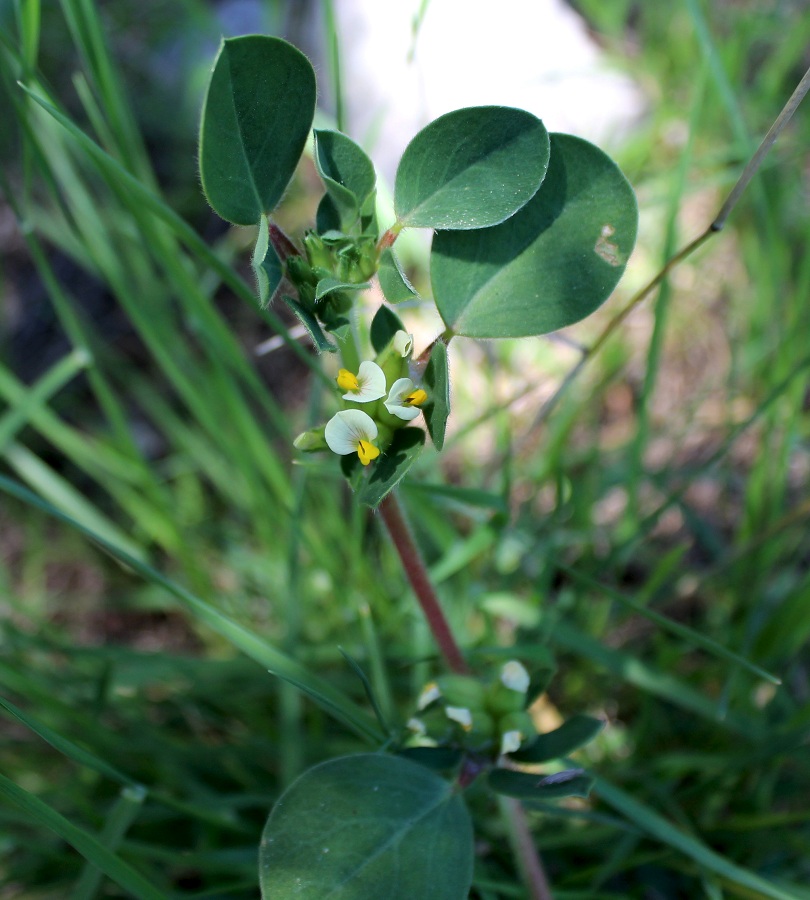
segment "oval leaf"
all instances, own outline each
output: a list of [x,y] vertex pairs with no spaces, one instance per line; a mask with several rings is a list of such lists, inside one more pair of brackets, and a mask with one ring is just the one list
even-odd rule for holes
[[525,110],[491,106],[461,109],[441,116],[416,135],[407,147],[399,164],[395,180],[395,208],[398,219],[403,225],[450,229],[478,229],[503,222],[528,202],[543,181],[549,162],[549,137],[541,121]]
[[[314,158],[318,172],[323,181],[332,205],[337,214],[340,230],[349,231],[359,218],[373,212],[376,178],[372,162],[359,146],[342,133],[328,130],[315,130],[315,145]],[[324,214],[324,222],[335,228],[334,222]]]
[[360,502],[372,508],[376,508],[382,500],[404,477],[423,449],[425,441],[425,433],[421,428],[406,427],[397,431],[391,443],[383,455],[376,460],[369,476],[362,482],[357,495]]
[[539,763],[564,757],[591,741],[603,728],[605,723],[601,720],[585,715],[576,715],[555,730],[538,736],[531,743],[509,755],[515,761],[530,763]]
[[283,301],[306,329],[318,352],[337,352],[337,346],[329,341],[315,315],[306,307],[297,300],[288,296],[282,296]]
[[386,306],[380,306],[372,320],[370,328],[370,338],[372,346],[376,353],[381,353],[391,341],[399,330],[405,330],[405,326],[396,314]]
[[260,883],[264,900],[322,900],[326,897],[345,900],[410,900],[426,896],[436,900],[460,900],[467,897],[472,880],[473,840],[471,823],[466,808],[452,785],[422,766],[398,757],[379,754],[363,754],[330,760],[302,774],[276,803],[264,830],[260,850]]
[[449,374],[447,348],[443,342],[437,341],[434,345],[424,375],[424,382],[428,390],[429,398],[422,407],[427,428],[436,449],[441,451],[444,441],[447,421],[450,411]]
[[262,213],[270,213],[279,202],[302,154],[314,116],[316,88],[314,72],[307,58],[293,46],[279,38],[250,35],[225,40],[215,63],[204,106],[200,137],[200,168],[203,190],[210,205],[223,218],[235,224],[248,225],[257,223]]
[[445,232],[434,235],[431,262],[431,278],[436,305],[445,322],[456,334],[480,338],[519,337],[548,333],[574,323],[593,312],[609,296],[622,275],[635,242],[638,216],[634,192],[614,162],[603,152],[586,141],[567,135],[551,135],[551,159],[547,176],[537,194],[519,213],[497,227],[470,232]]
[[391,249],[387,248],[381,253],[378,273],[379,283],[386,300],[393,304],[418,298],[418,294],[408,280],[398,260]]
[[256,278],[260,303],[262,307],[267,307],[270,303],[276,290],[280,285],[283,275],[282,265],[277,253],[269,240],[269,229],[266,217],[261,216],[257,238],[252,257],[252,266]]
[[517,798],[543,801],[571,796],[588,797],[595,780],[580,769],[570,770],[546,776],[498,768],[489,772],[488,779],[491,788],[498,793]]

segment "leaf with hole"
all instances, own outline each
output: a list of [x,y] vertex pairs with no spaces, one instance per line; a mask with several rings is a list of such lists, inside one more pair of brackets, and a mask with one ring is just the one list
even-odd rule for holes
[[430,896],[431,900],[458,900],[467,896],[472,882],[473,840],[471,821],[463,801],[452,785],[423,766],[399,757],[379,754],[363,754],[334,759],[312,768],[297,779],[276,803],[264,829],[259,856],[261,890],[264,900],[322,900],[327,897],[361,900],[409,900]]
[[638,216],[634,192],[616,164],[599,149],[579,138],[557,134],[551,135],[551,157],[548,173],[540,189],[522,210],[505,222],[492,228],[463,232],[439,232],[434,236],[431,259],[431,278],[436,305],[445,323],[457,334],[477,338],[500,338],[536,335],[558,330],[591,314],[609,296],[622,275],[635,242]]
[[527,111],[508,107],[485,106],[461,109],[441,116],[417,134],[407,147],[399,164],[395,178],[395,209],[398,220],[402,225],[446,229],[478,229],[503,222],[524,206],[537,191],[545,176],[549,160],[549,137],[541,121]]
[[224,219],[235,224],[247,225],[256,224],[262,214],[269,214],[279,202],[292,176],[303,151],[314,116],[316,89],[314,70],[306,57],[292,45],[278,38],[254,35],[225,39],[216,60],[204,104],[200,135],[200,168],[203,190],[210,205]]

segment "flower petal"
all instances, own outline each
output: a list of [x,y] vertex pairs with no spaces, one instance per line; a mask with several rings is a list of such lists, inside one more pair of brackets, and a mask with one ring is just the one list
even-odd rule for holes
[[445,709],[445,714],[448,718],[462,726],[465,731],[470,731],[472,728],[473,720],[471,711],[468,708],[447,706]]
[[368,360],[361,363],[357,376],[358,390],[353,389],[342,395],[344,399],[362,403],[376,401],[386,394],[386,380],[384,372],[375,362]]
[[346,455],[357,452],[358,446],[361,440],[371,442],[377,437],[378,431],[377,426],[373,419],[363,411],[351,409],[338,412],[329,421],[325,427],[324,436],[327,444],[332,451],[340,455]]
[[512,730],[504,733],[501,738],[500,754],[506,754],[511,753],[519,749],[525,736],[518,730]]
[[413,347],[413,336],[403,330],[399,330],[394,334],[393,343],[394,348],[402,358],[406,358],[411,355]]
[[419,408],[404,404],[404,398],[408,396],[414,389],[414,384],[410,378],[401,378],[394,382],[384,403],[386,409],[393,415],[406,421],[411,421],[419,415]]
[[530,682],[530,677],[524,666],[518,660],[510,660],[504,664],[501,670],[500,679],[504,686],[511,690],[524,694],[527,692]]

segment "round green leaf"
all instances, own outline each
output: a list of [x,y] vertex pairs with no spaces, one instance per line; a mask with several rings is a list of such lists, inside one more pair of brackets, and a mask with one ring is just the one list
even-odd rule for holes
[[549,160],[549,137],[541,121],[524,110],[494,106],[461,109],[441,116],[416,135],[403,154],[395,177],[395,208],[398,219],[403,225],[448,229],[478,229],[503,222],[527,203],[544,180]]
[[473,848],[471,823],[463,801],[450,784],[422,766],[398,757],[379,754],[363,754],[330,760],[302,774],[276,803],[264,830],[260,850],[260,878],[263,900],[323,900],[326,896],[335,900],[410,900],[429,897],[433,900],[466,900],[472,879]]
[[200,167],[203,190],[212,208],[223,218],[235,224],[249,225],[258,222],[262,213],[270,213],[279,202],[302,154],[314,116],[316,88],[314,72],[307,58],[293,46],[279,38],[250,35],[224,40],[215,64],[204,105],[200,137]]
[[580,138],[555,133],[551,138],[551,157],[547,177],[531,201],[516,215],[496,227],[467,232],[440,232],[434,236],[431,261],[431,278],[435,301],[443,320],[457,335],[480,338],[520,337],[551,332],[571,324],[592,313],[609,296],[622,275],[635,242],[638,216],[633,190],[615,163],[602,151]]

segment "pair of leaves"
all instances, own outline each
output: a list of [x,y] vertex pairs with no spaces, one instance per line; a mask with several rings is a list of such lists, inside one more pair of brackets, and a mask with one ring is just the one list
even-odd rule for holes
[[620,279],[635,242],[638,216],[634,192],[614,162],[603,152],[586,141],[567,135],[551,135],[551,157],[547,174],[539,190],[519,212],[499,225],[474,231],[439,232],[434,236],[431,258],[431,280],[435,301],[443,320],[455,334],[478,338],[499,338],[537,335],[557,330],[588,316],[607,298]]
[[[547,800],[571,796],[587,797],[595,780],[580,769],[572,769],[546,776],[513,770],[496,768],[489,773],[488,780],[491,788],[499,793],[522,799]],[[576,715],[551,732],[540,735],[528,745],[510,754],[510,758],[518,762],[535,764],[562,758],[591,741],[604,727],[604,721],[583,715]]]
[[[431,280],[437,309],[453,334],[479,338],[519,337],[553,332],[591,314],[610,294],[620,279],[635,242],[638,216],[634,192],[613,160],[585,140],[562,134],[548,135],[540,121],[526,111],[497,107],[477,107],[449,113],[429,125],[407,146],[396,175],[395,204],[399,225],[437,228],[432,247]],[[393,302],[409,297],[394,269],[385,272]]]
[[[632,189],[609,157],[588,142],[566,135],[549,135],[540,121],[526,111],[500,107],[476,107],[448,113],[427,126],[408,145],[397,170],[394,201],[399,225],[438,228],[432,247],[431,280],[437,308],[452,333],[472,337],[518,337],[555,331],[590,314],[607,298],[622,274],[635,241],[638,211]],[[315,79],[311,64],[297,49],[277,38],[249,36],[225,40],[216,62],[206,99],[201,131],[200,160],[203,187],[210,204],[224,219],[239,224],[255,224],[278,204],[304,148],[314,114]],[[338,132],[320,131],[316,135],[316,163],[328,192],[319,214],[320,231],[371,227],[375,177],[372,163],[358,146]],[[415,296],[391,253],[382,262],[386,296],[394,303]],[[264,302],[272,292],[267,280],[278,266],[266,248],[254,261]]]

